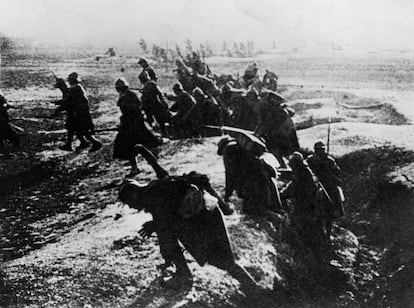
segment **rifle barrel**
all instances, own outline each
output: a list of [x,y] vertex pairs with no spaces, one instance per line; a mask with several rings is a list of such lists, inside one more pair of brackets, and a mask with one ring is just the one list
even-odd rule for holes
[[9,122],[10,127],[11,127],[18,131],[22,133],[24,132],[24,129],[14,124],[10,123]]

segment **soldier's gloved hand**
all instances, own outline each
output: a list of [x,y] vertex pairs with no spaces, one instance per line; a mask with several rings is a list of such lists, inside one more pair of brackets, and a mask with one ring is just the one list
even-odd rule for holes
[[145,239],[149,238],[155,230],[155,224],[153,221],[149,221],[145,223],[144,223],[142,228],[138,231],[139,235],[143,237]]

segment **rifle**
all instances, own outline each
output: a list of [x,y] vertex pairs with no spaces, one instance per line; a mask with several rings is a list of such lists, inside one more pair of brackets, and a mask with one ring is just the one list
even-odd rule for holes
[[143,88],[135,88],[129,87],[130,90],[133,90],[141,92],[143,91]]
[[259,138],[260,137],[255,136],[253,131],[252,131],[226,126],[203,125],[206,128],[218,129],[224,132],[236,133],[235,139],[236,139],[240,146],[244,149],[257,155],[260,155],[267,151],[266,145],[264,141]]
[[22,133],[24,133],[24,129],[14,124],[10,123],[9,122],[10,127],[11,127],[16,130]]
[[29,118],[23,117],[20,117],[16,118],[10,119],[10,121],[16,121],[21,120],[31,122],[37,123],[41,121],[41,118]]
[[[65,128],[60,130],[54,130],[50,131],[40,130],[36,132],[39,134],[44,134],[48,135],[53,134],[61,134],[66,132]],[[118,127],[111,127],[113,128],[109,128],[95,129],[94,131],[95,133],[100,132],[118,131],[119,130]]]
[[114,127],[110,128],[105,128],[99,129],[95,129],[94,132],[106,132],[115,131],[119,131],[119,128],[117,127]]
[[328,122],[328,127],[327,142],[327,153],[329,156],[330,142],[330,138],[331,122],[331,117],[329,117]]

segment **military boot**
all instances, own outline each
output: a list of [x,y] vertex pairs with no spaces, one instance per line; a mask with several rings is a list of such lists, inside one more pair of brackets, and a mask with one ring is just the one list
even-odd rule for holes
[[97,151],[102,148],[103,144],[98,141],[94,142],[90,150],[89,151],[90,153],[93,152]]
[[64,151],[73,151],[72,146],[70,143],[66,143],[65,145],[59,147],[59,149],[63,150]]

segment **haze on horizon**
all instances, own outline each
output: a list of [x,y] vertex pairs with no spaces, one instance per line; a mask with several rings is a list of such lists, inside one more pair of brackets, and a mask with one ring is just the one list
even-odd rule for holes
[[253,40],[257,45],[268,49],[273,40],[281,50],[296,47],[312,49],[334,43],[344,47],[363,50],[396,49],[414,49],[414,43],[414,2],[409,0],[268,0],[97,0],[74,0],[70,1],[54,0],[0,0],[0,32],[10,36],[25,38],[50,44],[67,45],[75,45],[84,44],[100,46],[136,46],[141,37],[152,43],[162,44],[167,41],[183,43],[187,38],[197,42],[208,41],[219,48],[224,40],[229,42]]

